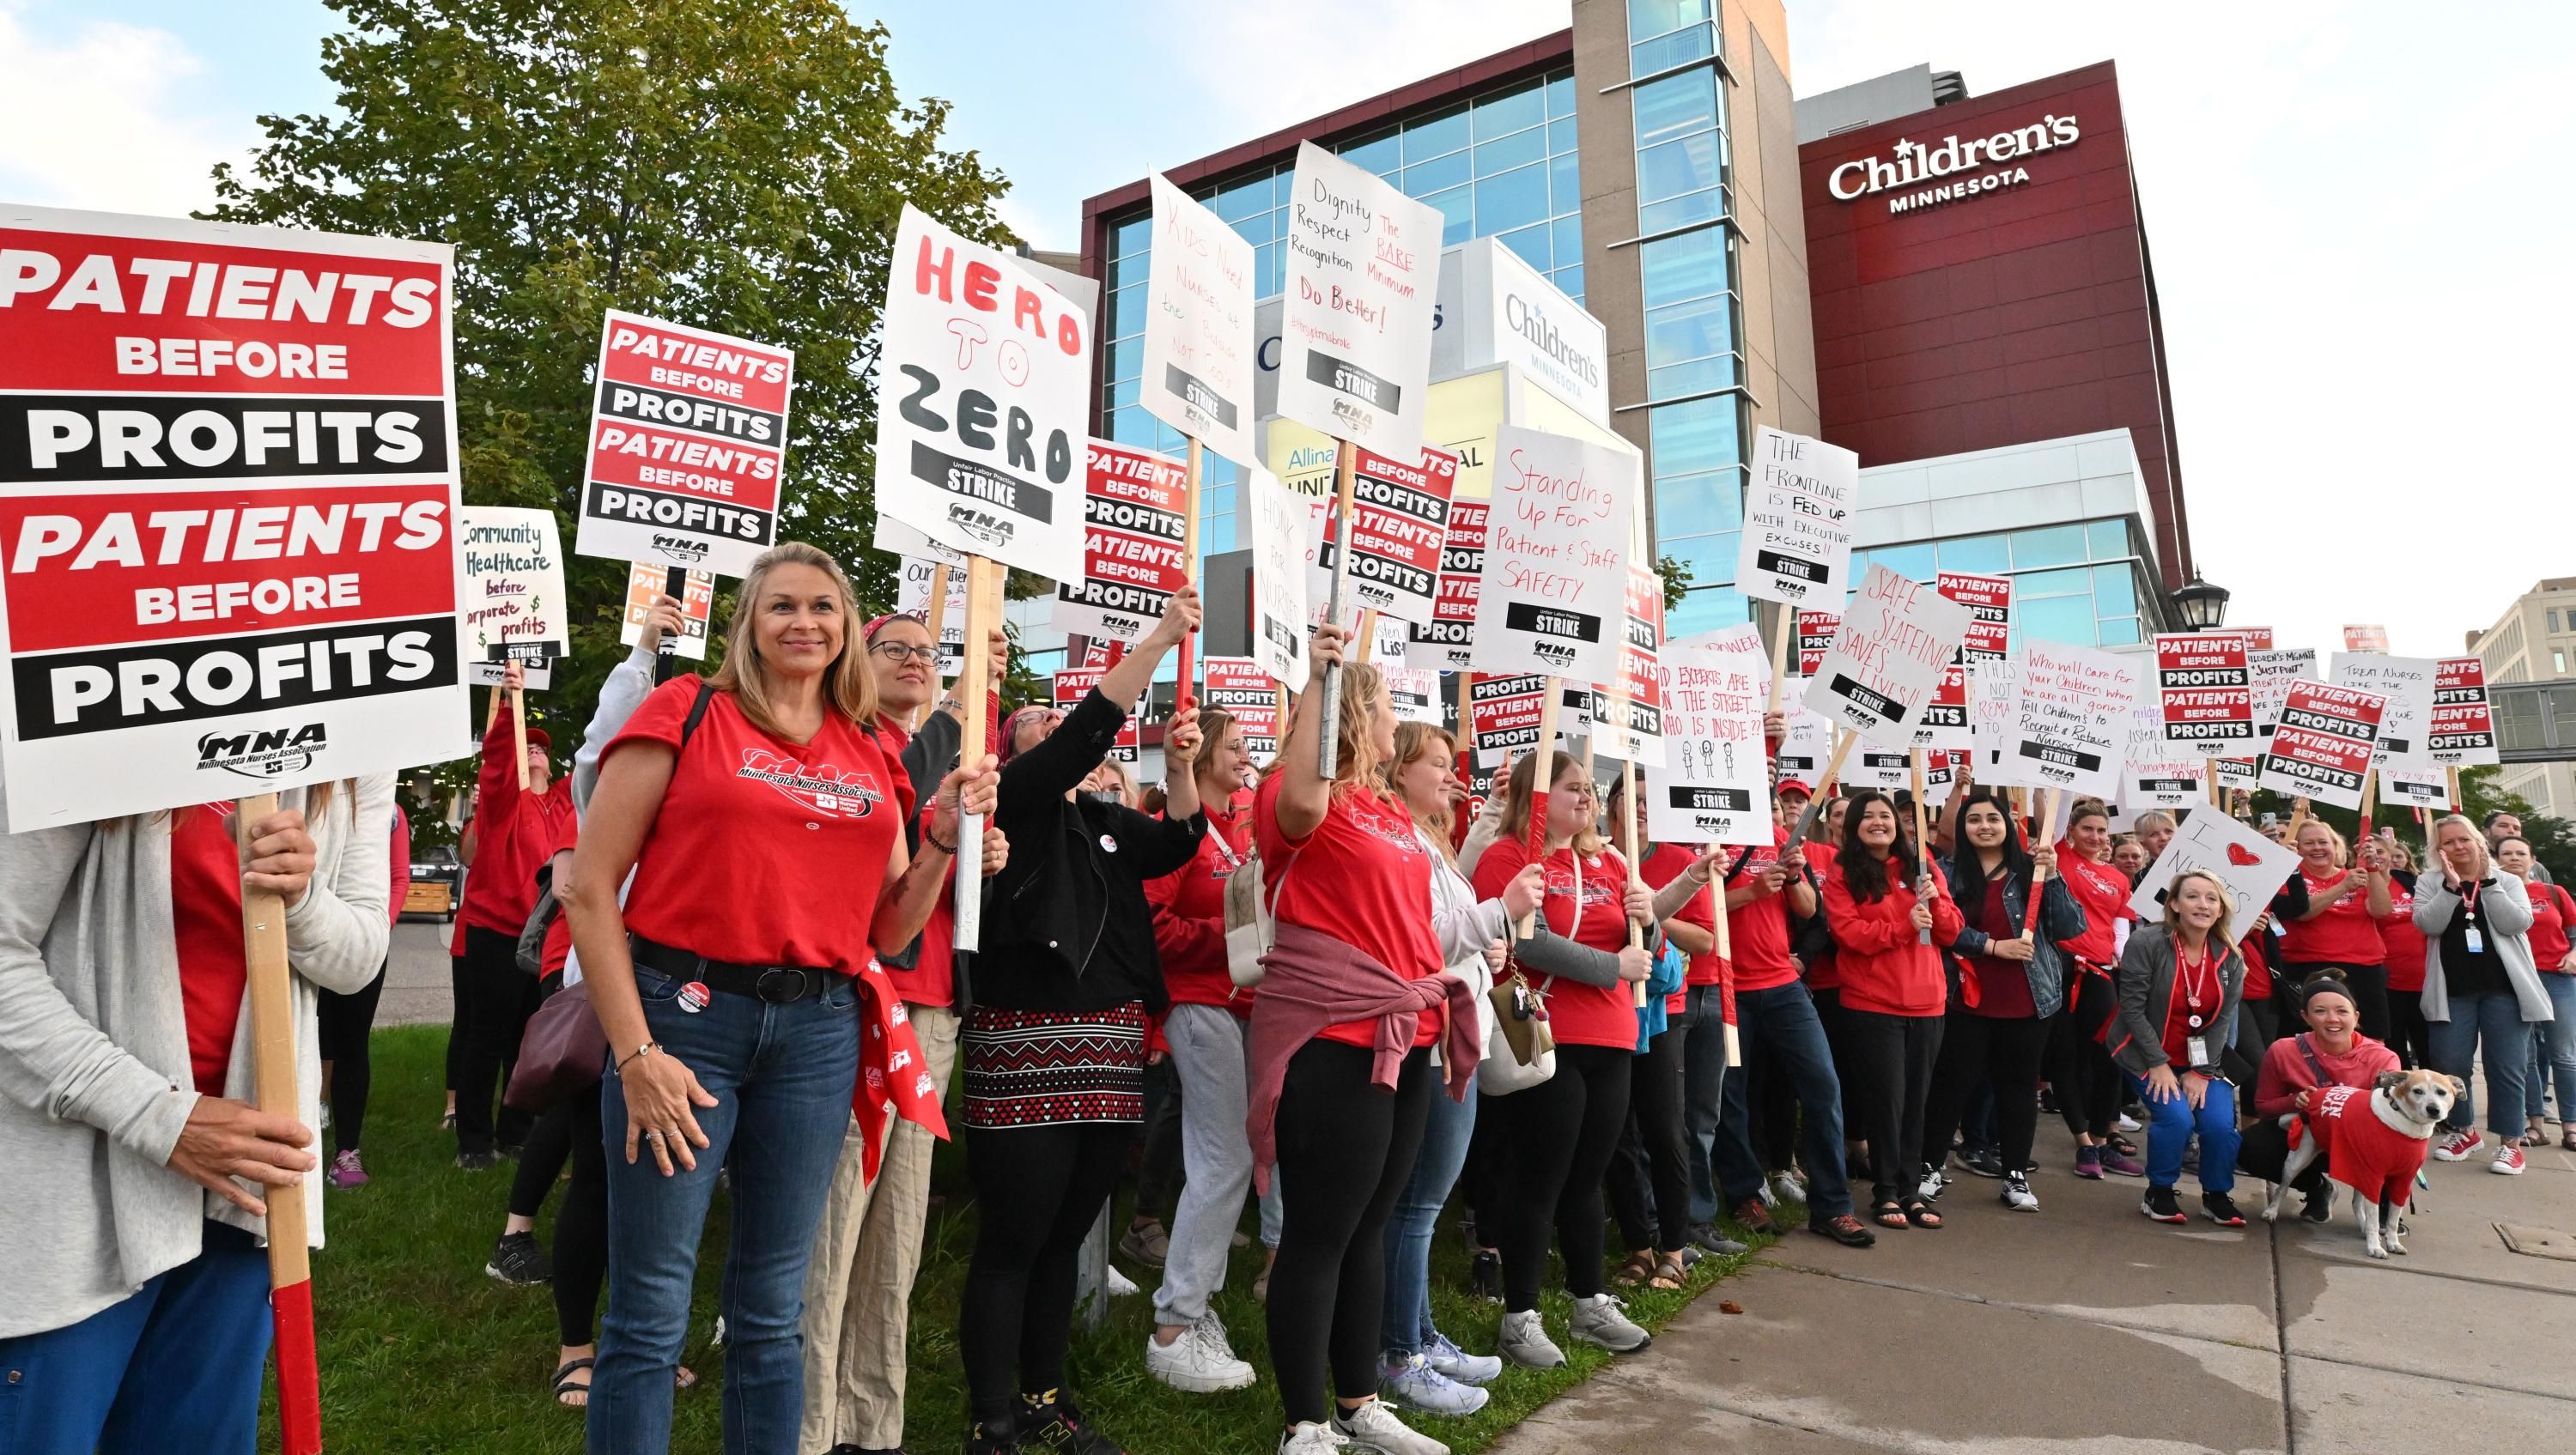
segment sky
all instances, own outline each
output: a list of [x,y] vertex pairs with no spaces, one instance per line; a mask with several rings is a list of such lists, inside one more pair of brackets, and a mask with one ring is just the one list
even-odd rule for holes
[[[1805,94],[1927,61],[1984,93],[2105,59],[2116,61],[2171,365],[2176,437],[2199,567],[2233,592],[2231,623],[2274,626],[2283,645],[2339,646],[2344,623],[2386,624],[2401,655],[2451,654],[2542,576],[2576,575],[2576,475],[2552,438],[2570,413],[2576,290],[2566,279],[2576,136],[2576,6],[2545,0],[2432,11],[2417,3],[2203,7],[2017,0],[1788,0],[1792,83]],[[950,133],[1012,179],[1003,216],[1037,247],[1073,248],[1083,197],[1568,25],[1568,0],[1126,0],[1118,2],[851,0],[854,14],[886,23],[902,91],[954,102]],[[211,165],[247,155],[258,114],[327,108],[317,46],[334,17],[314,0],[209,5],[178,0],[0,0],[0,199],[170,215],[209,203]]]

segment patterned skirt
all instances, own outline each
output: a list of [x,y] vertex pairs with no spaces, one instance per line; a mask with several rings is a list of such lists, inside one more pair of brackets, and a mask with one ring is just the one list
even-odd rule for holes
[[1149,1019],[1141,1001],[1092,1012],[1022,1011],[975,1005],[961,1029],[960,1051],[964,1072],[963,1125],[988,1130],[1085,1123],[1140,1122],[1143,1117],[1143,1077]]

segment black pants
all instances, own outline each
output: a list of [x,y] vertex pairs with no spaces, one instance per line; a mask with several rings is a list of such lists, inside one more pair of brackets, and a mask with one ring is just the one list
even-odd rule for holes
[[2070,999],[2067,1009],[2051,1020],[2045,1059],[2046,1074],[2054,1089],[2060,1114],[2072,1135],[2103,1140],[2113,1133],[2120,1094],[2124,1087],[2110,1055],[2093,1034],[2116,1010],[2116,993],[2108,978],[2088,972],[2071,970],[2068,983]]
[[1845,1008],[1842,1013],[1860,1098],[1850,1119],[1869,1143],[1874,1179],[1873,1202],[1904,1201],[1914,1197],[1923,1166],[1925,1109],[1942,1040],[1943,1017],[1898,1015]]
[[1799,1102],[1788,1059],[1765,1038],[1746,1036],[1743,1045],[1746,1111],[1748,1124],[1747,1140],[1766,1172],[1783,1172],[1790,1168],[1799,1131]]
[[1124,1171],[1126,1153],[1138,1130],[1135,1123],[1117,1122],[964,1130],[969,1175],[978,1207],[978,1232],[960,1302],[958,1333],[974,1419],[991,1425],[1014,1415],[1016,1394],[1062,1388],[1081,1247]]
[[1322,1422],[1330,1412],[1325,1383],[1328,1365],[1334,1390],[1343,1399],[1361,1399],[1377,1392],[1384,1293],[1384,1228],[1394,1202],[1410,1179],[1435,1087],[1426,1049],[1407,1054],[1393,1096],[1370,1084],[1372,1051],[1316,1038],[1295,1052],[1286,1069],[1276,1116],[1277,1174],[1283,1179],[1281,1239],[1265,1312],[1270,1350],[1288,1423]]
[[1145,1070],[1146,1109],[1141,1134],[1141,1150],[1134,1212],[1139,1216],[1152,1215],[1168,1223],[1174,1214],[1184,1175],[1182,1148],[1182,1089],[1172,1059],[1168,1055]]
[[1947,1018],[1923,1125],[1923,1161],[1938,1168],[1944,1161],[1973,1090],[1980,1084],[1991,1085],[1996,1138],[2005,1170],[2015,1172],[2030,1164],[2038,1113],[2036,1098],[2042,1060],[2050,1036],[2051,1021],[2034,1017],[1996,1018],[1956,1011]]
[[2391,1016],[2391,1037],[2387,1043],[2407,1069],[2422,1069],[2431,1066],[2429,1025],[2422,1012],[2421,991],[2390,990],[2388,994]]
[[496,1121],[494,1107],[515,1062],[526,1023],[541,1001],[538,980],[517,968],[515,936],[474,925],[467,930],[467,952],[462,963],[464,1048],[458,1058],[457,1138],[460,1153],[489,1153],[498,1145],[520,1145],[528,1135],[533,1119],[526,1113],[503,1107]]
[[[562,1116],[570,1153],[571,1178],[565,1184],[553,1233],[551,1253],[554,1270],[552,1289],[563,1346],[581,1346],[594,1342],[596,1312],[606,1269],[607,1209],[606,1163],[599,1095],[595,1091],[570,1097],[539,1119],[540,1130],[547,1121]],[[513,1211],[519,1199],[514,1185]],[[523,1172],[531,1158],[521,1162]]]
[[2331,962],[2285,962],[2276,978],[2274,1002],[2284,1020],[2302,1023],[2301,999],[2295,987],[2309,975],[2329,968],[2340,973],[2351,989],[2362,1035],[2388,1043],[2392,1034],[2391,1002],[2386,964],[2360,965]]
[[466,1012],[470,997],[466,984],[465,959],[462,955],[450,955],[451,984],[451,1025],[444,1058],[444,1089],[452,1100],[461,1081],[461,1065],[466,1043]]
[[1866,1134],[1854,1113],[1860,1099],[1860,1090],[1856,1075],[1857,1062],[1848,1038],[1849,1023],[1841,1004],[1841,994],[1838,988],[1811,991],[1811,996],[1833,1060],[1841,1105],[1844,1109],[1844,1132],[1847,1141],[1862,1141]]
[[[1478,1248],[1499,1249],[1504,1220],[1502,1191],[1510,1176],[1510,1154],[1501,1122],[1495,1114],[1480,1111],[1470,1135],[1468,1154],[1457,1183],[1455,1196],[1462,1201],[1468,1213],[1467,1228],[1470,1241]],[[1480,1091],[1480,1108],[1489,1105]]]
[[1568,1293],[1579,1298],[1601,1293],[1604,1249],[1603,1179],[1627,1117],[1635,1053],[1626,1048],[1560,1044],[1554,1076],[1539,1085],[1480,1105],[1480,1120],[1490,1108],[1499,1113],[1511,1152],[1511,1171],[1500,1191],[1503,1215],[1501,1243],[1507,1311],[1520,1312],[1536,1309],[1552,1234],[1564,1261]]
[[361,1148],[363,1124],[371,1086],[370,1035],[387,970],[381,965],[378,974],[363,989],[345,995],[325,989],[317,993],[319,1057],[331,1066],[329,1086],[335,1151],[352,1151]]
[[1691,1172],[1683,1106],[1686,1029],[1677,1021],[1670,1029],[1650,1039],[1647,1053],[1633,1057],[1629,1112],[1608,1172],[1607,1193],[1625,1245],[1631,1251],[1679,1252],[1687,1242],[1690,1223]]

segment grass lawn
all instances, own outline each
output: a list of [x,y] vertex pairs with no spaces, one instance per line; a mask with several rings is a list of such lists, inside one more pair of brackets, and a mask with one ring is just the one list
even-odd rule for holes
[[[374,1082],[365,1149],[371,1184],[355,1191],[326,1190],[329,1246],[313,1261],[326,1445],[333,1450],[533,1455],[581,1450],[581,1415],[557,1406],[546,1393],[559,1339],[547,1290],[507,1288],[482,1272],[502,1223],[512,1163],[478,1175],[454,1170],[452,1135],[439,1131],[444,1027],[381,1030],[374,1036]],[[1070,1361],[1075,1395],[1102,1431],[1140,1455],[1270,1455],[1279,1423],[1261,1307],[1250,1291],[1262,1257],[1257,1246],[1239,1252],[1219,1307],[1238,1353],[1263,1372],[1253,1389],[1217,1396],[1183,1395],[1145,1374],[1140,1351],[1151,1321],[1151,1270],[1125,1268],[1147,1293],[1114,1301],[1103,1329],[1076,1337]],[[954,1316],[974,1233],[960,1153],[944,1147],[914,1306],[906,1446],[922,1455],[959,1449],[967,1405]],[[1612,1357],[1563,1339],[1568,1301],[1558,1292],[1546,1301],[1547,1320],[1573,1361],[1567,1370],[1506,1372],[1485,1411],[1470,1420],[1420,1419],[1420,1426],[1469,1455]],[[709,1223],[687,1359],[703,1383],[678,1395],[674,1451],[719,1450],[721,1351],[709,1350],[724,1244],[725,1200],[719,1196]],[[1466,1292],[1468,1259],[1450,1221],[1435,1244],[1433,1290],[1440,1327],[1469,1349],[1492,1350],[1502,1311]],[[1625,1294],[1631,1317],[1657,1328],[1731,1268],[1706,1260],[1685,1292]],[[540,1239],[551,1245],[552,1200],[540,1224]],[[262,1448],[275,1448],[273,1416]]]

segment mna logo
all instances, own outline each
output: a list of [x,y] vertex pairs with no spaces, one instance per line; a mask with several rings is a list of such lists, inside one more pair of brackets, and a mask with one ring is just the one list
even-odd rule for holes
[[969,503],[951,502],[947,512],[949,522],[989,546],[1006,547],[1013,541],[1017,524],[1012,520],[981,509]]
[[310,768],[317,754],[328,749],[327,732],[323,723],[315,722],[289,728],[268,729],[233,735],[210,733],[198,738],[199,770],[219,769],[253,780],[269,779]]
[[1560,642],[1542,640],[1530,643],[1529,648],[1534,655],[1548,660],[1559,666],[1571,665],[1577,655],[1575,649]]
[[705,542],[691,538],[657,533],[651,540],[652,549],[664,557],[687,564],[693,564],[705,559],[708,553]]

